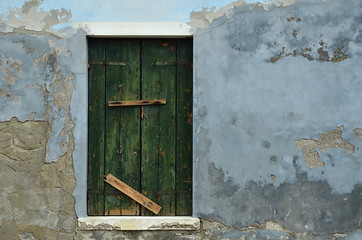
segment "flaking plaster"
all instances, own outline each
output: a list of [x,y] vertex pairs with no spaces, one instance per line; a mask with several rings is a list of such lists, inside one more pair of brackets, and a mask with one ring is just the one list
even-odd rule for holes
[[320,158],[317,149],[319,149],[319,152],[324,152],[328,149],[339,148],[345,150],[349,154],[355,153],[355,146],[350,143],[343,140],[342,135],[342,130],[344,127],[342,124],[340,127],[336,127],[336,130],[324,132],[318,140],[310,139],[305,139],[295,140],[296,147],[302,149],[303,155],[305,162],[308,166],[313,168],[318,167],[324,166],[325,162],[320,161]]
[[[4,186],[0,192],[2,214],[0,232],[5,238],[72,239],[133,238],[148,239],[234,239],[358,239],[361,235],[361,166],[360,111],[362,107],[359,101],[361,86],[361,0],[341,1],[269,1],[265,4],[247,4],[243,1],[237,1],[219,9],[211,8],[193,12],[187,30],[194,38],[194,203],[194,216],[201,218],[201,232],[127,232],[77,229],[77,217],[86,217],[87,135],[87,47],[86,39],[89,29],[83,27],[59,29],[59,25],[70,25],[73,9],[44,10],[42,1],[32,0],[25,3],[23,7],[9,9],[0,19],[0,111],[0,161]],[[319,156],[311,161],[302,153],[305,148]]]

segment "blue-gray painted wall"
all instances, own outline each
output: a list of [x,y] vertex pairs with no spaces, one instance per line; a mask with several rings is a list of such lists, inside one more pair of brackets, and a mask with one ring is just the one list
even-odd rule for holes
[[[240,1],[231,6],[231,1],[138,1],[112,1],[106,4],[102,1],[34,1],[1,1],[0,9],[0,121],[5,122],[15,117],[20,121],[39,121],[48,123],[48,138],[44,163],[55,164],[70,151],[76,180],[74,191],[74,213],[79,217],[86,217],[87,139],[87,29],[73,29],[71,24],[79,22],[129,22],[138,21],[189,22],[194,40],[194,143],[193,215],[202,219],[217,221],[235,229],[226,233],[214,233],[217,238],[237,238],[245,234],[244,227],[273,221],[288,229],[290,238],[295,233],[305,233],[323,240],[333,233],[349,234],[349,240],[360,236],[362,213],[362,104],[359,100],[362,90],[362,0],[326,0],[283,1],[276,4],[247,4]],[[258,233],[256,239],[265,239],[269,236],[284,237],[266,230]]]
[[[362,211],[362,142],[359,133],[361,127],[362,103],[359,99],[362,89],[362,1],[299,1],[285,8],[272,7],[267,10],[260,8],[252,10],[244,6],[236,7],[230,15],[215,19],[210,27],[204,30],[198,30],[194,37],[194,67],[195,71],[194,88],[194,154],[195,160],[194,183],[194,210],[196,216],[221,221],[228,225],[243,227],[252,223],[273,220],[296,232],[310,231],[319,233],[346,232],[361,227]],[[302,139],[306,145],[304,149],[298,148],[297,142]],[[318,162],[318,156],[320,166],[313,165],[313,161]]]

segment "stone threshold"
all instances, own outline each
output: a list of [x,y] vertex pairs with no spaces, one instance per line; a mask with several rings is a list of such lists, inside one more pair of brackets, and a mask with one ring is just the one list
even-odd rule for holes
[[183,231],[194,230],[200,230],[200,219],[192,217],[176,216],[163,216],[157,217],[149,216],[151,217],[143,216],[125,216],[93,217],[89,216],[84,218],[78,218],[78,230],[148,230],[146,231],[155,230],[178,230]]

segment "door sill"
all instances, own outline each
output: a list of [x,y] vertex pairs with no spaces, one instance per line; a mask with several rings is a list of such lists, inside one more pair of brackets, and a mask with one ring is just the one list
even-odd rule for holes
[[176,216],[162,216],[158,217],[136,216],[98,216],[94,217],[88,216],[90,217],[80,218],[78,220],[78,230],[148,230],[178,230],[182,231],[189,230],[200,230],[200,219],[192,217]]

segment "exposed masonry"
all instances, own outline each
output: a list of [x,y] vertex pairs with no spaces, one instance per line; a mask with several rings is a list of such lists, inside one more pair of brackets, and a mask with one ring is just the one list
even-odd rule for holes
[[[72,157],[76,145],[78,152],[87,151],[79,148],[87,139],[74,130],[74,125],[86,125],[86,104],[80,107],[79,100],[86,80],[85,53],[79,50],[85,48],[85,31],[58,31],[53,28],[58,24],[69,22],[72,11],[64,9],[45,11],[40,0],[26,1],[22,8],[12,8],[0,18],[0,170],[0,238],[9,239],[253,239],[303,239],[362,240],[362,210],[361,205],[362,179],[359,171],[361,167],[362,131],[360,127],[360,110],[362,106],[359,102],[361,85],[361,0],[336,1],[269,1],[265,4],[247,4],[240,0],[218,10],[206,9],[191,14],[191,25],[194,31],[195,55],[194,121],[195,169],[194,215],[202,219],[200,231],[112,231],[103,229],[86,231],[78,230],[74,196],[81,193],[74,191],[76,179],[73,167],[80,157]],[[304,135],[311,138],[296,140]],[[177,223],[166,227],[176,227]],[[78,136],[74,142],[73,134]],[[335,126],[341,126],[329,132]]]
[[355,128],[357,129],[353,129],[353,130],[355,134],[358,138],[362,138],[362,129],[360,128]]
[[301,173],[301,168],[298,163],[298,159],[293,160],[297,175],[297,179],[292,183],[284,183],[277,187],[270,184],[262,187],[255,182],[250,182],[243,188],[232,183],[231,179],[224,180],[225,174],[222,169],[218,169],[213,166],[206,167],[203,163],[200,167],[208,168],[208,177],[210,181],[209,185],[202,195],[196,193],[197,196],[196,201],[207,202],[207,205],[199,206],[196,213],[203,219],[220,221],[226,225],[241,228],[258,223],[262,223],[268,220],[276,222],[284,226],[293,232],[306,235],[316,233],[325,236],[333,232],[346,233],[362,227],[359,222],[362,213],[360,205],[360,193],[362,189],[362,184],[356,184],[354,190],[348,194],[337,194],[331,192],[331,188],[326,181],[308,181],[308,177],[306,173]]
[[[75,76],[72,72],[64,73],[60,65],[56,60],[61,57],[62,53],[61,47],[56,47],[53,41],[49,40],[49,44],[52,49],[48,52],[43,54],[40,58],[33,60],[33,66],[36,67],[40,66],[43,68],[44,74],[52,76],[51,83],[45,84],[45,88],[43,90],[44,96],[48,95],[48,101],[46,114],[52,126],[52,133],[49,140],[46,161],[47,162],[57,161],[59,157],[66,153],[67,151],[69,140],[69,134],[72,130],[74,126],[69,114],[71,98],[73,87],[72,81],[74,80]],[[58,149],[60,145],[62,149]],[[49,93],[53,93],[50,96]]]
[[[272,46],[275,52],[273,56],[265,60],[274,63],[285,57],[291,56],[295,57],[300,56],[311,61],[333,62],[334,63],[343,61],[347,59],[348,43],[348,38],[342,40],[340,44],[333,44],[330,46],[324,42],[323,34],[320,34],[319,38],[313,40],[315,41],[304,46],[306,39],[311,36],[303,36],[304,32],[303,25],[305,25],[304,21],[311,21],[308,19],[302,19],[302,17],[292,15],[285,18],[284,21],[289,30],[278,32],[277,26],[275,29],[275,33],[266,37],[267,45]],[[268,24],[264,25],[260,30],[255,32],[256,35],[263,35],[264,31],[269,28],[273,28]],[[242,47],[237,43],[233,45],[233,49],[240,51]]]
[[223,222],[202,220],[201,223],[201,227],[200,231],[122,231],[106,231],[102,230],[96,231],[78,231],[75,239],[97,240],[100,239],[118,239],[118,238],[127,240],[130,239],[178,239],[201,240],[207,239],[220,240],[232,239],[247,240],[281,239],[282,240],[323,240],[327,239],[332,240],[358,240],[358,237],[362,236],[362,231],[357,229],[349,233],[340,233],[336,232],[326,235],[320,235],[316,233],[312,234],[304,233],[295,233],[291,231],[284,226],[274,221],[267,221],[264,223],[254,223],[243,228],[236,228],[227,226],[222,223]]
[[238,0],[223,7],[216,11],[215,10],[216,8],[214,7],[210,9],[204,8],[199,12],[192,11],[189,17],[193,20],[189,23],[196,32],[199,29],[204,29],[209,28],[214,20],[221,17],[225,16],[231,19],[233,12],[234,8],[241,6],[245,9],[253,10],[260,8],[267,10],[272,7],[286,7],[290,5],[296,1],[294,0],[267,0],[265,4],[260,3],[250,4],[242,0]]
[[[0,52],[0,75],[4,81],[0,86],[0,95],[5,99],[5,104],[1,107],[3,114],[0,120],[7,120],[14,115],[21,120],[45,120],[49,122],[50,134],[47,145],[46,162],[50,163],[56,161],[67,152],[70,141],[70,133],[74,126],[69,114],[75,74],[70,70],[71,66],[64,59],[72,60],[72,54],[70,50],[62,46],[58,39],[65,37],[53,28],[58,24],[67,22],[71,16],[71,12],[63,9],[46,12],[41,8],[42,0],[33,0],[25,3],[21,9],[15,8],[9,8],[8,13],[0,16],[0,35],[3,35]],[[42,36],[43,38],[37,39],[33,36]],[[27,38],[20,36],[29,34]]]
[[[245,41],[236,42],[233,38],[233,48],[238,51],[243,51],[247,50],[243,46],[248,45],[244,42],[252,39],[248,38],[257,38],[252,48],[248,48],[248,50],[256,51],[261,46],[256,45],[259,39],[263,38],[262,51],[269,47],[272,51],[272,56],[265,56],[265,50],[260,56],[264,56],[266,61],[274,63],[285,57],[291,56],[296,57],[300,56],[311,61],[334,62],[334,63],[345,61],[348,57],[349,48],[354,48],[353,44],[348,44],[349,40],[354,37],[353,34],[344,33],[339,36],[332,23],[337,21],[338,16],[330,15],[331,20],[324,30],[318,34],[312,34],[309,30],[304,27],[320,17],[312,11],[306,16],[297,15],[298,11],[290,11],[288,15],[282,20],[285,25],[282,30],[280,23],[271,24],[265,21],[258,24],[254,30],[251,30],[245,26],[251,22],[247,22],[236,32],[242,31]],[[251,11],[263,11],[273,19],[276,19],[271,13],[276,7],[288,9],[291,4],[300,5],[305,2],[317,5],[323,2],[318,0],[298,1],[268,1],[268,4],[248,4],[241,0],[226,6],[215,12],[215,9],[204,9],[199,12],[192,12],[190,25],[198,31],[209,28],[214,22],[213,27],[217,27],[220,23],[214,23],[224,18],[232,19],[233,14],[241,9],[247,14]],[[347,4],[351,6],[353,10],[359,11],[362,5],[358,0],[350,0]],[[350,20],[342,24],[346,26],[350,24],[354,27]],[[337,43],[331,42],[331,38],[339,38]],[[253,32],[253,34],[248,34],[248,32]],[[233,37],[236,38],[237,33]]]
[[31,34],[35,35],[44,36],[54,37],[59,39],[62,38],[62,32],[56,31],[53,27],[58,24],[65,23],[69,21],[72,15],[70,10],[61,9],[60,11],[55,9],[48,12],[45,11],[40,7],[44,0],[32,0],[24,3],[23,7],[21,9],[15,8],[10,8],[7,15],[5,16],[0,15],[0,35],[27,34]]
[[328,131],[323,133],[321,137],[317,140],[311,139],[306,139],[294,140],[297,148],[301,148],[305,159],[305,163],[312,168],[324,166],[325,162],[320,161],[320,157],[317,151],[318,148],[320,152],[324,152],[328,149],[338,148],[346,150],[348,154],[352,154],[355,150],[355,146],[350,143],[343,140],[342,135],[342,130],[344,127],[342,124],[340,127],[336,127],[336,130]]
[[[359,83],[359,55],[361,51],[358,25],[354,20],[359,19],[360,9],[353,4],[334,1],[326,3],[322,1],[299,1],[284,8],[270,7],[268,11],[261,8],[251,10],[247,7],[242,5],[232,8],[232,15],[214,19],[209,29],[197,31],[194,40],[196,47],[195,61],[196,77],[194,92],[196,101],[194,118],[196,139],[195,143],[201,150],[194,153],[198,162],[198,155],[205,156],[201,149],[209,141],[213,142],[209,155],[205,157],[226,171],[227,175],[233,177],[235,182],[243,186],[250,179],[261,185],[269,183],[271,174],[276,176],[273,183],[276,186],[285,181],[295,181],[295,176],[291,164],[295,156],[299,157],[303,153],[296,149],[293,140],[305,134],[314,136],[322,131],[343,122],[349,129],[358,126],[357,105],[349,101],[358,96]],[[324,169],[327,173],[322,176],[313,171],[310,178],[327,180],[335,191],[347,192],[353,189],[353,184],[359,182],[361,178],[354,176],[348,184],[348,190],[340,187],[332,173],[331,164]],[[297,49],[306,49],[312,61],[302,55],[292,54],[273,63],[269,61],[283,48],[291,52]],[[359,166],[359,161],[351,160],[351,166],[338,173],[349,177],[352,170]],[[344,156],[345,151],[341,151],[341,155],[328,157],[329,151],[319,157],[327,163]],[[343,45],[343,53],[348,56],[342,61],[326,61],[333,59],[336,53],[336,58]],[[347,17],[341,18],[334,9],[344,8]],[[211,133],[207,140],[200,135],[204,130]],[[238,169],[257,169],[259,174],[248,172]],[[347,141],[354,145],[358,146],[347,136]],[[347,157],[356,158],[359,152]],[[266,163],[264,159],[270,159],[272,164]],[[222,103],[214,99],[225,99]],[[351,117],[344,121],[345,116]],[[323,45],[322,51],[317,51]]]
[[116,217],[109,216],[105,217],[79,218],[78,221],[78,230],[80,231],[99,230],[116,231],[120,230],[125,231],[147,231],[151,230],[156,231],[156,230],[171,231],[196,231],[200,229],[200,220],[196,218],[188,217],[176,217],[172,216],[166,217],[150,217],[130,216]]
[[49,136],[48,127],[49,123],[44,121],[29,121],[19,122],[16,118],[12,118],[10,121],[0,122],[0,208],[2,213],[0,216],[0,239],[71,239],[74,235],[76,223],[76,217],[74,211],[74,200],[72,193],[75,183],[74,173],[70,151],[60,158],[58,162],[50,165],[45,163],[46,145]]
[[[242,228],[256,222],[275,221],[295,233],[305,233],[305,238],[316,239],[332,238],[331,233],[339,232],[336,238],[361,228],[362,215],[360,203],[362,176],[357,169],[361,169],[361,155],[362,143],[359,135],[361,103],[355,100],[359,98],[361,90],[361,14],[360,1],[339,1],[335,0],[321,1],[297,1],[284,7],[244,4],[240,1],[224,10],[224,14],[218,18],[216,10],[203,10],[191,16],[191,26],[199,26],[194,35],[194,67],[195,71],[194,92],[194,147],[195,166],[194,181],[194,214],[204,219],[215,220],[236,228]],[[236,232],[220,236],[231,238],[241,238]],[[300,140],[301,136],[311,138]],[[345,127],[342,133],[342,122]]]
[[[316,48],[317,55],[318,54],[317,58],[312,57],[311,52],[312,54],[312,48],[295,49],[291,49],[287,52],[283,46],[281,51],[277,56],[270,58],[270,61],[274,63],[281,59],[282,57],[293,56],[301,56],[311,61],[315,60],[324,61],[339,62],[344,61],[347,57],[347,56],[343,50],[345,46],[341,46],[341,48],[337,48],[333,53],[333,57],[331,59],[329,56],[329,52],[323,49],[326,49],[326,47],[323,47],[324,42],[320,42],[321,47],[317,49]],[[293,30],[292,36],[296,38],[297,34],[297,30]]]
[[[11,59],[7,59],[1,60],[1,69],[4,75],[3,78],[4,81],[10,85],[14,84],[16,82],[17,78],[21,76],[22,72],[22,63],[13,59],[9,58]],[[2,59],[3,59],[3,56],[0,55]]]

